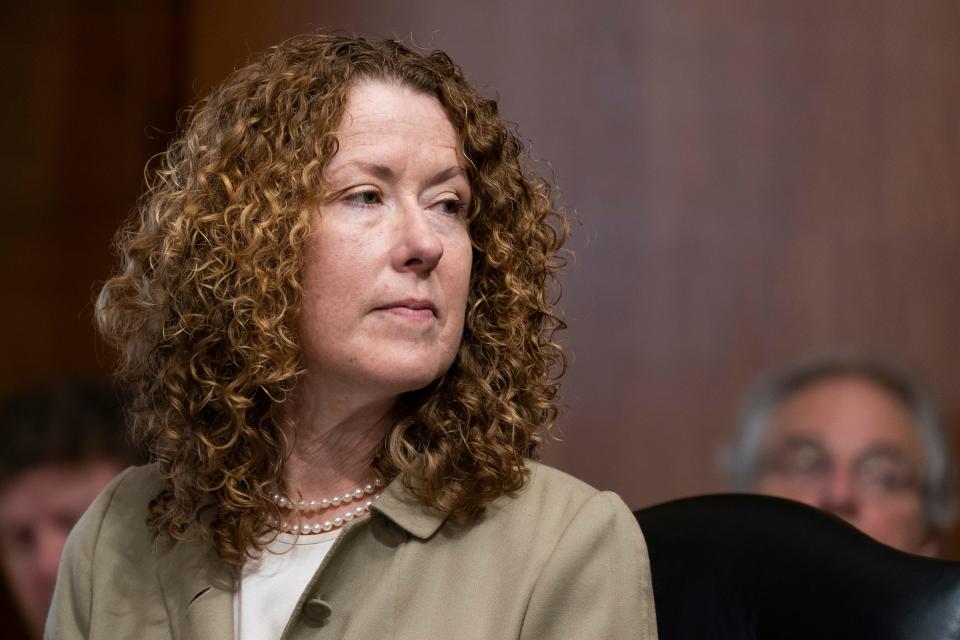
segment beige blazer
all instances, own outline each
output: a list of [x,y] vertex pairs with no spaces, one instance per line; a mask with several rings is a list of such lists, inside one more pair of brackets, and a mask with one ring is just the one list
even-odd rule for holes
[[[478,522],[460,527],[415,501],[395,482],[386,488],[370,517],[347,524],[302,594],[284,631],[282,639],[511,639],[656,639],[656,627],[649,565],[644,539],[630,511],[614,493],[600,492],[550,467],[531,463],[532,478],[521,492],[494,500]],[[145,525],[148,501],[162,488],[154,466],[127,469],[104,490],[73,530],[66,546],[45,634],[46,639],[233,640],[236,571],[216,559],[205,542],[159,544]]]

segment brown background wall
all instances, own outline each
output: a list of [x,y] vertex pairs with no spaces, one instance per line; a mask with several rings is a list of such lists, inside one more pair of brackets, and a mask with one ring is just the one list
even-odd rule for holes
[[110,270],[109,237],[138,195],[144,160],[161,149],[174,125],[174,114],[258,50],[295,33],[316,28],[338,28],[373,36],[397,35],[449,51],[486,95],[499,96],[503,114],[519,124],[541,171],[556,178],[560,201],[576,218],[562,308],[570,327],[564,339],[573,357],[564,388],[565,413],[557,441],[547,447],[546,460],[603,487],[615,489],[633,506],[724,488],[716,470],[717,452],[732,431],[737,399],[756,372],[829,346],[860,347],[893,355],[930,380],[953,422],[960,414],[957,356],[960,352],[960,180],[960,37],[960,7],[952,0],[922,2],[799,0],[791,2],[684,0],[676,2],[596,3],[497,0],[463,4],[426,0],[338,3],[187,1],[101,4],[97,13],[80,2],[52,3],[57,10],[19,9],[3,28],[3,57],[15,67],[3,111],[3,231],[0,235],[0,280],[8,299],[0,319],[5,367],[0,368],[0,392],[33,379],[69,371],[101,376],[110,357],[96,347],[89,321],[92,285]]
[[182,74],[187,64],[183,30],[184,10],[176,2],[97,3],[64,0],[39,4],[21,3],[8,7],[0,31],[0,57],[4,62],[4,98],[0,105],[0,193],[4,194],[0,238],[0,287],[5,292],[0,324],[4,366],[0,367],[0,393],[52,375],[102,376],[110,357],[96,347],[90,317],[93,283],[106,277],[112,264],[109,240],[142,189],[144,161],[164,148],[178,108],[183,105]]

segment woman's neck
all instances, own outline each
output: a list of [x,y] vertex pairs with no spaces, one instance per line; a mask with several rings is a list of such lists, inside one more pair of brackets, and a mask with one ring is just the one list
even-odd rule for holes
[[361,398],[354,394],[321,394],[314,388],[301,384],[294,392],[287,407],[288,429],[287,437],[290,450],[285,466],[284,473],[291,499],[313,499],[345,493],[372,480],[371,461],[391,425],[396,398],[379,399]]

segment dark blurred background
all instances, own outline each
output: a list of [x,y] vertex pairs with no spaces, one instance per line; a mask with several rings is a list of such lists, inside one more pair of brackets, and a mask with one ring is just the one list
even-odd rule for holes
[[0,282],[7,296],[0,322],[3,343],[0,394],[54,376],[106,377],[113,356],[96,340],[91,318],[93,292],[112,267],[111,235],[137,202],[146,160],[163,149],[176,128],[177,114],[251,55],[297,32],[335,28],[374,37],[396,36],[448,51],[485,95],[499,97],[502,114],[518,124],[540,172],[556,180],[558,201],[576,218],[562,303],[571,363],[564,385],[565,412],[545,460],[598,486],[618,491],[632,507],[724,488],[716,453],[733,433],[738,400],[756,373],[831,346],[889,353],[928,380],[954,426],[960,416],[960,294],[960,5],[954,0],[853,0],[600,2],[491,0],[469,4],[435,0],[327,2],[71,1],[10,5],[0,27],[6,86],[2,103]]

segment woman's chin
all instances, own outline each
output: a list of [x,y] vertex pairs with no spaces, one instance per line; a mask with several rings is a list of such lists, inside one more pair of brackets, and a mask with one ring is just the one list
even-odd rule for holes
[[395,395],[423,389],[444,375],[449,369],[455,356],[455,351],[448,356],[444,354],[439,358],[437,353],[423,353],[416,350],[404,349],[384,352],[366,368],[369,381],[391,391]]
[[367,367],[361,370],[331,372],[339,381],[338,387],[344,384],[364,395],[373,396],[386,399],[421,390],[427,387],[442,376],[449,369],[449,365],[442,365],[438,363],[422,364],[408,360],[377,363],[377,366]]
[[391,389],[390,394],[396,396],[421,390],[429,386],[444,374],[447,369],[439,370],[434,369],[429,371],[413,371],[403,372],[408,375],[396,376],[381,380],[381,383],[385,389]]

